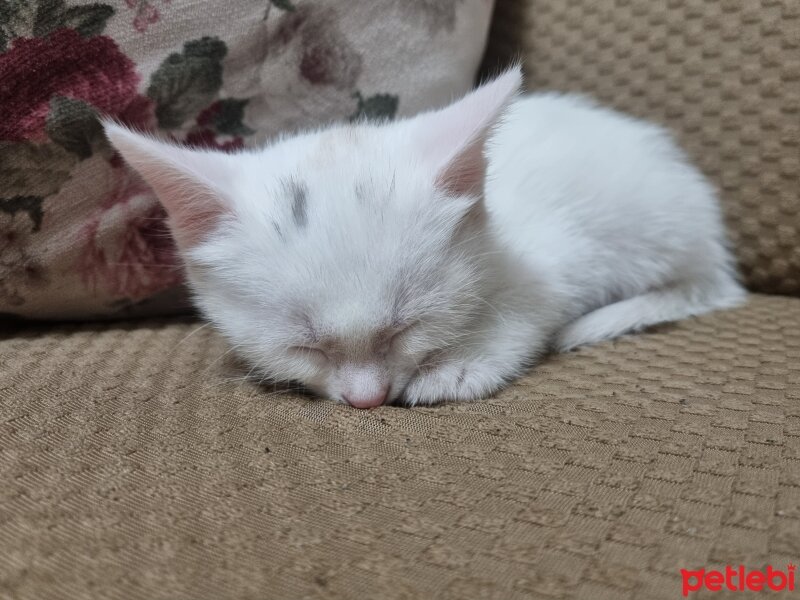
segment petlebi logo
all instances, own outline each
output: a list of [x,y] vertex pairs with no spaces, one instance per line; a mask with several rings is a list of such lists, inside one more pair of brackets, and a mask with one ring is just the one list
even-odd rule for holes
[[796,566],[790,563],[784,570],[768,565],[763,569],[748,569],[743,565],[739,565],[737,569],[730,565],[726,566],[724,571],[701,569],[693,570],[681,569],[682,583],[682,595],[686,597],[699,590],[718,591],[726,590],[734,592],[755,591],[794,591]]

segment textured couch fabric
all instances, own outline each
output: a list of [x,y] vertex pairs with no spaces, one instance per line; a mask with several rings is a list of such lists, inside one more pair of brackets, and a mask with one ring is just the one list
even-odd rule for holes
[[[0,325],[0,600],[374,598],[655,600],[681,597],[680,569],[740,565],[781,568],[800,559],[800,297],[755,295],[740,309],[689,320],[566,355],[554,356],[496,397],[482,402],[431,408],[360,411],[245,382],[220,337],[196,321],[174,320],[75,325]],[[722,190],[728,220],[749,286],[764,291],[800,295],[800,211],[798,207],[799,4],[791,1],[500,0],[485,66],[491,71],[513,54],[525,57],[531,86],[586,91],[610,104],[668,124]],[[695,598],[759,598],[761,594],[713,592]]]
[[27,600],[103,598],[276,598],[498,598],[671,599],[680,597],[679,568],[733,564],[785,566],[800,559],[800,299],[753,295],[747,306],[551,359],[491,401],[421,409],[386,408],[363,412],[233,381],[224,342],[196,322],[158,322],[30,328],[7,333],[0,342],[0,482],[0,597]]

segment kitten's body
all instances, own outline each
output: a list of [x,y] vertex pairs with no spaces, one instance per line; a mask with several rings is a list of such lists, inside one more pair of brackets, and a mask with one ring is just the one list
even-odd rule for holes
[[736,280],[714,192],[698,171],[689,164],[663,129],[593,105],[577,95],[535,94],[513,101],[487,147],[488,166],[485,196],[491,234],[496,246],[492,268],[493,290],[487,294],[484,313],[471,329],[470,343],[456,349],[450,377],[443,378],[441,372],[414,380],[406,393],[411,400],[423,400],[430,386],[438,386],[443,397],[454,390],[465,396],[478,396],[523,372],[529,361],[551,348],[561,351],[611,338],[651,325],[738,305],[745,295]]
[[364,407],[400,399],[411,404],[484,397],[517,376],[550,347],[560,350],[608,339],[649,325],[735,305],[743,299],[726,245],[715,193],[660,128],[594,106],[574,96],[536,95],[512,101],[520,76],[514,70],[447,109],[393,124],[337,127],[284,140],[259,151],[230,156],[176,149],[108,125],[109,136],[126,158],[151,182],[166,206],[200,307],[264,376],[300,380],[324,395]]

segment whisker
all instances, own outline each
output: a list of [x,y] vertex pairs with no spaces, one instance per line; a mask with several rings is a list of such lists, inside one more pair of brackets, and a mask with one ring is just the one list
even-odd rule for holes
[[178,342],[172,349],[174,351],[182,344],[191,337],[198,332],[210,326],[212,324],[209,322],[198,327],[193,330]]

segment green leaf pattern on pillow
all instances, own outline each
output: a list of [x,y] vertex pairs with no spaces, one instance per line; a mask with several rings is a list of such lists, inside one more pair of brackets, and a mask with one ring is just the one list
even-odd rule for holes
[[[164,212],[150,191],[110,147],[98,122],[101,116],[182,144],[230,152],[288,129],[339,120],[392,119],[402,103],[399,94],[371,87],[364,75],[365,51],[352,43],[361,33],[341,28],[341,17],[351,10],[328,0],[264,0],[254,19],[232,26],[223,20],[182,39],[172,33],[194,18],[198,5],[174,0],[109,0],[100,3],[77,0],[0,0],[0,203],[0,313],[31,305],[20,313],[39,316],[44,282],[71,281],[63,300],[90,302],[96,312],[112,313],[117,307],[140,303],[179,283],[182,277],[167,234]],[[381,0],[384,12],[403,11],[424,24],[422,36],[452,28],[454,10],[466,0],[415,0],[409,5]],[[244,5],[211,0],[203,10],[224,12]],[[57,315],[85,314],[72,308]]]

